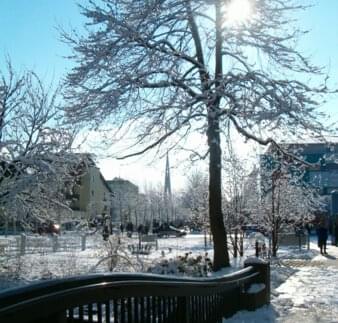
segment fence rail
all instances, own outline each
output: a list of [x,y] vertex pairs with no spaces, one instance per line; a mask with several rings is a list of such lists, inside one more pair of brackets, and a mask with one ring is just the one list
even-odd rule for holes
[[[37,235],[30,235],[22,234],[17,236],[13,236],[9,238],[0,238],[0,256],[5,256],[31,254],[44,253],[59,252],[87,250],[88,246],[88,240],[90,240],[90,245],[93,245],[92,239],[98,238],[96,236],[76,235],[45,235],[41,236]],[[99,241],[102,242],[102,236],[98,235]]]
[[[247,260],[245,268],[235,273],[216,278],[191,279],[147,274],[106,274],[75,277],[35,284],[25,287],[9,290],[0,294],[0,323],[24,323],[33,322],[38,323],[47,322],[51,323],[80,322],[125,323],[175,323],[215,323],[222,322],[222,318],[229,316],[241,309],[254,309],[270,302],[270,280],[269,263],[262,261],[253,261]],[[249,293],[249,287],[253,284],[259,284],[264,287],[254,293]]]

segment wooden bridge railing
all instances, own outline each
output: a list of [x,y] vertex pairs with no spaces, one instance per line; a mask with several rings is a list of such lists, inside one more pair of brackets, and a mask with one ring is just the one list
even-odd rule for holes
[[[237,311],[243,309],[253,309],[268,303],[270,299],[270,282],[269,264],[262,261],[247,261],[243,270],[217,278],[207,278],[195,279],[146,274],[105,274],[75,277],[50,281],[10,290],[0,293],[0,323],[26,323],[30,322],[43,323],[88,322],[115,323],[186,323],[190,322],[203,323],[215,323],[222,322],[222,318],[230,316]],[[256,292],[249,292],[249,287],[252,283],[264,288],[256,288]]]

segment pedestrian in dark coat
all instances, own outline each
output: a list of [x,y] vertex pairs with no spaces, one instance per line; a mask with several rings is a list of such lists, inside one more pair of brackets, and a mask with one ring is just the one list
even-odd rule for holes
[[320,249],[320,253],[323,254],[327,254],[326,248],[327,246],[328,232],[328,228],[329,226],[327,217],[324,215],[320,215],[317,220],[317,228],[318,246]]
[[104,240],[107,241],[109,237],[109,229],[108,225],[104,225],[103,230],[103,231],[102,235]]
[[128,238],[129,237],[131,237],[133,232],[133,226],[132,222],[128,222],[126,228]]

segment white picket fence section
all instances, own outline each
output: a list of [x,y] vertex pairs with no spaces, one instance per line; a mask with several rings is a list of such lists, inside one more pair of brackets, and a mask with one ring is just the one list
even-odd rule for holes
[[14,236],[0,237],[0,256],[20,255],[31,254],[42,254],[55,252],[83,251],[89,248],[97,247],[102,242],[102,236],[93,235],[93,236],[82,234],[83,235],[78,234],[52,235],[30,235],[22,234]]

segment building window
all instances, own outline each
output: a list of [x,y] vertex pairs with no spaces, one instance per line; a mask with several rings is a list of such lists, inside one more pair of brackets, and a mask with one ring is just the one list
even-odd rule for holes
[[332,170],[328,171],[310,171],[309,174],[309,179],[310,183],[318,187],[324,188],[325,187],[337,187],[338,185],[338,171],[336,170]]

